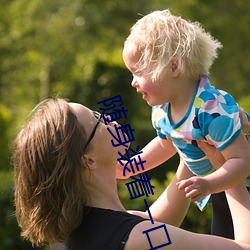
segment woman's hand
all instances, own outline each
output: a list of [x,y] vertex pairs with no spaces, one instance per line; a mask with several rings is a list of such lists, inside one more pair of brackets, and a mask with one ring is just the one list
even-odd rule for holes
[[249,143],[250,139],[249,141],[250,138],[250,122],[249,122],[246,114],[242,108],[239,109],[240,113],[240,118],[242,122],[242,130],[244,133]]

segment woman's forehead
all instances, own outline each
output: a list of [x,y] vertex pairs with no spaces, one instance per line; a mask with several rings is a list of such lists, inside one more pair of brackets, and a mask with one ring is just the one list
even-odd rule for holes
[[87,112],[91,113],[93,111],[91,110],[85,106],[82,105],[82,104],[70,102],[68,104],[70,108],[72,111],[73,112],[77,115],[78,113],[82,113],[86,112],[87,114]]
[[81,124],[85,127],[92,119],[93,115],[93,111],[90,109],[78,103],[69,103],[69,106],[71,110],[76,116],[80,124]]
[[87,136],[88,137],[90,136],[91,132],[97,121],[93,113],[93,111],[85,106],[78,103],[68,103],[71,111],[75,114],[79,123],[84,129]]

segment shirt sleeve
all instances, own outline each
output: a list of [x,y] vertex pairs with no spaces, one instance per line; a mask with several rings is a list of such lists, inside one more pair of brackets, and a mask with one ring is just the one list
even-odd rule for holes
[[222,150],[232,143],[236,139],[240,133],[241,129],[241,122],[239,116],[239,110],[237,104],[231,95],[221,90],[214,94],[214,98],[211,98],[205,101],[198,113],[198,122],[202,132],[208,142],[213,145],[219,150]]
[[156,131],[157,136],[158,136],[162,139],[167,139],[170,134],[169,135],[170,128],[170,124],[168,120],[167,118],[166,120],[167,114],[166,112],[167,104],[165,104],[161,106],[156,106],[152,108],[151,118],[152,124],[154,128]]

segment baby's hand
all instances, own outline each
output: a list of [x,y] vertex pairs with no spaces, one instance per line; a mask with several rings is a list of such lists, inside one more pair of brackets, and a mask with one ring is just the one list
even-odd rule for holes
[[177,184],[178,189],[182,190],[186,193],[186,197],[191,199],[193,202],[200,200],[200,199],[205,197],[210,193],[209,190],[210,190],[208,181],[203,177],[199,177],[195,176],[185,180],[182,180],[179,182]]

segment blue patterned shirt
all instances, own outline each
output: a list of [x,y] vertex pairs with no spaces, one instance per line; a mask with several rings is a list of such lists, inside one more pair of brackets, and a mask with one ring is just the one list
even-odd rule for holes
[[239,116],[239,110],[237,104],[231,95],[224,91],[217,89],[210,84],[210,80],[208,76],[201,76],[196,88],[192,101],[186,114],[181,121],[175,124],[172,124],[169,118],[169,112],[170,104],[168,103],[158,106],[154,106],[152,109],[152,123],[157,132],[158,136],[163,139],[171,138],[180,156],[184,161],[189,169],[195,174],[200,176],[208,174],[212,169],[212,165],[202,150],[197,145],[197,140],[205,140],[210,144],[214,145],[218,150],[222,150],[232,143],[238,136],[241,130],[241,122]]

